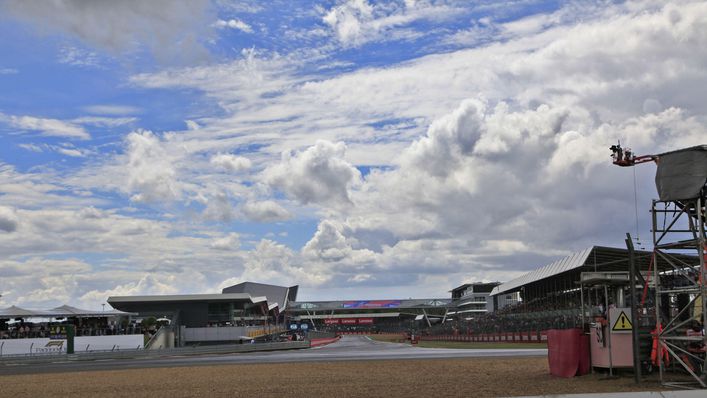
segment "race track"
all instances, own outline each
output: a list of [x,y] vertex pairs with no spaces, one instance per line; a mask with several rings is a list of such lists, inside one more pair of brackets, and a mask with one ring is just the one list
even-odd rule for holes
[[85,371],[94,370],[114,370],[148,368],[240,364],[284,363],[340,361],[422,359],[433,359],[494,357],[547,356],[547,349],[453,349],[419,348],[408,345],[373,341],[365,336],[344,336],[339,342],[311,349],[235,354],[200,356],[177,356],[156,358],[123,359],[88,361],[62,361],[21,365],[0,364],[0,375]]

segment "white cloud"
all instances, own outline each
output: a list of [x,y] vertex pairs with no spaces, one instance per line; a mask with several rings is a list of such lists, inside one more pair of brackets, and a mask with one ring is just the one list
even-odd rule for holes
[[324,220],[319,224],[316,232],[310,241],[304,246],[302,250],[305,256],[326,261],[339,261],[349,256],[352,249],[339,229],[335,224],[328,220]]
[[15,212],[14,209],[4,206],[0,206],[0,231],[9,232],[13,232],[18,228],[19,221]]
[[284,221],[289,219],[293,216],[287,210],[274,201],[267,200],[265,201],[249,201],[242,205],[241,210],[243,213],[249,220],[261,222],[267,222]]
[[226,28],[236,29],[248,33],[252,33],[253,31],[252,27],[240,19],[235,18],[228,20],[218,20],[214,25],[220,28]]
[[[619,139],[639,153],[653,153],[703,143],[707,116],[702,90],[707,82],[707,50],[700,45],[707,21],[707,5],[697,2],[650,5],[629,2],[603,7],[584,20],[569,12],[506,23],[485,20],[478,28],[503,34],[479,47],[422,57],[398,64],[340,72],[333,68],[322,75],[305,58],[317,50],[282,55],[247,49],[239,59],[223,64],[171,69],[132,76],[131,84],[148,88],[201,90],[222,108],[218,117],[179,115],[179,120],[195,118],[185,131],[156,134],[137,130],[126,137],[125,148],[90,161],[80,172],[56,172],[44,167],[23,174],[6,165],[0,166],[0,204],[12,209],[19,223],[12,233],[0,233],[0,252],[19,263],[30,256],[72,256],[99,248],[104,255],[88,270],[68,276],[54,275],[38,284],[20,275],[0,279],[0,288],[12,287],[11,301],[27,290],[38,303],[52,294],[98,302],[114,292],[139,293],[212,291],[224,281],[255,280],[320,288],[310,296],[372,295],[383,290],[389,294],[437,294],[464,280],[504,280],[553,260],[556,256],[594,244],[621,245],[626,228],[634,225],[632,174],[610,165],[607,148]],[[413,19],[408,8],[425,3],[383,10],[362,1],[347,26],[338,15],[331,31],[341,28],[345,47],[398,38]],[[240,217],[258,221],[294,220],[287,226],[292,242],[315,221],[318,229],[303,247],[287,247],[247,231],[232,237],[230,222]],[[651,166],[637,168],[639,211],[654,194]],[[150,204],[126,208],[103,192],[118,192]],[[26,150],[56,150],[35,144],[22,144]],[[647,229],[646,216],[641,215],[641,234]],[[233,154],[246,152],[249,164]],[[254,250],[237,248],[241,239]],[[2,271],[17,272],[18,266],[8,266]],[[111,116],[108,108],[96,113]]]
[[19,147],[32,152],[39,153],[43,152],[43,150],[41,146],[33,144],[18,144]]
[[272,186],[279,189],[304,204],[315,203],[322,203],[336,206],[351,204],[348,189],[359,182],[361,177],[359,171],[344,159],[346,147],[343,142],[335,143],[319,140],[316,144],[299,153],[284,152],[280,163],[269,168],[264,172],[265,180]]
[[322,20],[333,32],[338,41],[345,47],[357,47],[369,42],[408,39],[416,38],[426,33],[422,31],[417,31],[407,26],[416,21],[421,20],[439,21],[453,18],[459,15],[460,9],[444,4],[434,4],[425,1],[415,2],[389,2],[384,4],[370,3],[366,0],[345,0],[325,11]]
[[12,68],[0,68],[0,75],[8,75],[15,74],[19,73],[19,70]]
[[5,115],[0,112],[0,122],[3,122],[17,129],[33,131],[38,131],[42,135],[86,140],[91,138],[89,134],[84,128],[73,123],[56,119],[45,118],[41,118],[30,116],[21,116]]
[[60,145],[38,144],[40,145],[34,144],[29,143],[27,144],[18,144],[19,147],[29,151],[37,153],[50,152],[56,152],[63,155],[73,157],[84,157],[91,152],[88,150],[75,148],[74,146],[69,143],[63,143]]
[[137,281],[124,284],[108,290],[104,290],[100,291],[96,290],[90,291],[81,296],[80,300],[93,303],[104,302],[108,297],[115,296],[131,296],[151,294],[174,294],[179,292],[175,287],[176,277],[162,275],[158,276],[150,275],[145,275]]
[[85,111],[93,114],[104,115],[126,115],[138,113],[140,112],[140,109],[136,107],[127,105],[104,104],[102,105],[93,105],[82,107]]
[[90,68],[96,68],[101,67],[101,61],[98,55],[94,52],[81,48],[70,46],[65,46],[60,49],[59,54],[56,60],[60,63],[79,67]]
[[113,128],[133,123],[138,120],[137,118],[131,117],[110,117],[88,116],[83,116],[72,120],[73,123],[90,125]]
[[245,171],[251,168],[252,162],[248,158],[240,156],[236,156],[231,154],[217,154],[219,155],[212,156],[210,162],[214,165],[222,168],[228,171],[237,173],[240,172]]
[[210,245],[211,248],[217,250],[234,251],[240,249],[240,241],[238,233],[231,233],[224,237],[214,240]]
[[161,140],[150,131],[141,130],[129,134],[126,139],[127,145],[127,189],[131,192],[135,192],[131,199],[138,202],[153,202],[163,200],[172,200],[180,196],[181,190],[176,179],[177,173],[172,161]]
[[[269,283],[290,286],[294,284],[300,284],[314,286],[322,284],[328,281],[332,275],[325,268],[312,263],[306,267],[300,264],[298,259],[293,251],[285,246],[270,240],[264,239],[257,244],[254,250],[249,252],[244,265],[245,269],[242,275],[235,280],[265,281]],[[228,287],[233,280],[228,280],[222,284]]]
[[224,222],[231,222],[236,216],[235,211],[230,199],[226,193],[221,192],[212,195],[204,200],[206,207],[203,212],[204,219]]
[[85,156],[83,152],[81,150],[73,148],[58,147],[57,146],[56,151],[61,154],[72,157],[83,157]]

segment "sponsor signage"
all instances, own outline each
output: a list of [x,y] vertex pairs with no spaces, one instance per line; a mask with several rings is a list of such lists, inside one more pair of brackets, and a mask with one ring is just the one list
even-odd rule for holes
[[293,323],[289,325],[289,329],[292,330],[296,330],[298,329],[298,325],[294,323]]
[[[42,354],[52,354],[67,353],[68,344],[67,340],[43,338],[25,338],[23,339],[3,339],[0,350],[0,356],[13,355]],[[135,335],[88,336],[74,337],[76,351],[87,352],[93,351],[122,350],[134,350],[143,347],[144,342],[144,338],[142,334]]]
[[324,323],[328,325],[334,324],[338,324],[340,323],[339,321],[341,320],[337,319],[324,319]]
[[309,327],[307,323],[304,323],[300,325],[301,330],[308,330]]
[[376,300],[374,301],[348,301],[343,303],[343,308],[398,308],[401,304],[401,300]]
[[[339,323],[345,325],[369,325],[374,323],[374,322],[373,318],[345,318],[341,319],[337,319],[325,320],[325,323],[330,323],[335,324]],[[328,321],[333,321],[331,322],[326,322]]]

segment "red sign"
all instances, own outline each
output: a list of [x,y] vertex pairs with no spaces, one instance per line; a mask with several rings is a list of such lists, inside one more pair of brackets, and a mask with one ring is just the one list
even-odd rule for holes
[[347,324],[349,325],[358,323],[356,322],[358,321],[354,318],[350,319],[341,319],[341,324]]
[[328,325],[331,324],[339,324],[339,319],[324,319],[324,323]]
[[359,318],[358,320],[358,324],[372,324],[374,323],[373,318]]

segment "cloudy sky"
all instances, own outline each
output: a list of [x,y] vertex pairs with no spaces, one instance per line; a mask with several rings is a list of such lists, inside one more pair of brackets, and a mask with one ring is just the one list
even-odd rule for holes
[[[655,194],[653,164],[627,170],[610,165],[608,146],[620,140],[642,155],[707,143],[707,3],[684,1],[462,1],[444,0],[206,1],[129,0],[111,2],[4,0],[0,4],[0,304],[40,308],[66,303],[96,309],[111,295],[213,292],[243,280],[301,285],[301,299],[442,297],[462,282],[507,280],[592,244],[622,247],[625,232],[637,233],[648,242],[648,207]],[[639,208],[634,205],[634,171]]]

